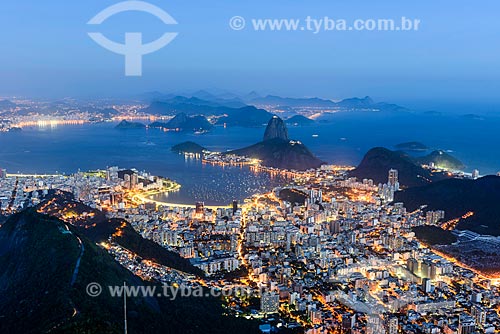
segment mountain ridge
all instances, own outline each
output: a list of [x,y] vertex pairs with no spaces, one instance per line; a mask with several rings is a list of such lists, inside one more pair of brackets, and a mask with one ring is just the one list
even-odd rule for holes
[[457,219],[472,211],[475,214],[466,219],[460,219],[456,228],[464,230],[467,229],[482,234],[488,234],[500,236],[500,207],[496,204],[500,202],[500,177],[496,176],[486,176],[476,180],[466,179],[449,179],[433,183],[423,187],[406,189],[395,194],[395,202],[404,202],[409,211],[416,209],[422,205],[427,205],[427,210],[445,210],[445,220]]
[[[0,299],[0,329],[1,333],[38,333],[42,332],[65,333],[123,333],[123,298],[112,297],[106,289],[110,286],[123,286],[124,282],[129,286],[156,286],[161,289],[160,285],[144,281],[120,265],[104,250],[79,233],[71,226],[53,217],[38,213],[32,208],[12,216],[0,229],[0,291],[3,295]],[[184,297],[173,300],[156,297],[133,297],[127,298],[128,327],[131,332],[168,333],[198,333],[202,327],[206,333],[222,333],[234,331],[252,333],[257,333],[256,325],[251,322],[240,319],[223,317],[220,302],[212,298],[192,298]],[[103,290],[101,294],[92,298],[87,292],[88,284],[100,284]],[[77,272],[74,284],[71,277]]]

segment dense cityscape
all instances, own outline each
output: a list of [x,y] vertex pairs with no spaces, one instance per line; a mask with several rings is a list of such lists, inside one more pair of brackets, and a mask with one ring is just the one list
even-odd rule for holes
[[[266,193],[257,194],[241,203],[235,201],[226,207],[205,207],[203,203],[179,205],[147,200],[153,193],[177,191],[180,186],[176,182],[135,170],[112,167],[102,171],[82,172],[71,175],[15,175],[2,169],[0,195],[2,212],[10,214],[27,207],[41,205],[39,210],[44,212],[44,197],[55,189],[71,193],[86,206],[106,212],[107,217],[127,219],[141,236],[179,254],[205,273],[204,279],[143,259],[137,262],[137,255],[111,242],[98,245],[110,252],[123,266],[142,278],[170,284],[224,288],[238,286],[252,289],[259,300],[258,304],[251,303],[247,295],[226,297],[227,311],[231,316],[259,319],[261,332],[267,333],[282,329],[303,328],[306,333],[475,333],[494,333],[500,329],[499,310],[498,278],[481,273],[437,251],[416,238],[413,228],[424,225],[441,226],[446,224],[443,211],[407,211],[402,203],[393,203],[394,195],[400,188],[397,170],[388,170],[386,184],[376,184],[370,179],[359,180],[346,176],[349,167],[323,165],[320,169],[302,172],[271,169],[257,172],[282,173],[289,176],[289,184]],[[480,236],[469,231],[455,231],[461,240],[470,240]],[[85,215],[77,217],[66,210],[61,218],[69,223],[76,219],[86,219]],[[498,238],[489,237],[490,244],[500,243]],[[238,164],[243,157],[233,157]]]

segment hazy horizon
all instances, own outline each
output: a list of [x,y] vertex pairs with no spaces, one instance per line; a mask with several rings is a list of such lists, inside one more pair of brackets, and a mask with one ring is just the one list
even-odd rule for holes
[[[500,6],[495,0],[476,3],[459,1],[396,3],[389,1],[345,3],[326,1],[297,1],[292,4],[281,0],[270,3],[260,0],[248,4],[217,0],[209,4],[200,0],[186,1],[149,1],[171,14],[179,24],[166,26],[159,20],[146,13],[132,12],[118,14],[97,27],[87,25],[88,21],[105,8],[118,2],[91,0],[77,3],[58,0],[47,3],[31,0],[3,1],[0,13],[1,42],[4,52],[0,53],[0,95],[17,95],[50,98],[124,96],[151,91],[195,90],[216,87],[232,91],[245,92],[255,91],[293,97],[316,96],[332,99],[371,96],[376,100],[408,105],[414,103],[432,109],[433,103],[480,103],[500,105],[495,89],[500,83],[499,43],[496,32],[500,31],[500,22],[494,17]],[[307,17],[345,19],[415,18],[421,21],[419,31],[321,31],[316,34],[310,31],[254,31],[248,28],[238,32],[229,28],[228,21],[236,15],[249,19],[258,18],[294,19]],[[145,42],[153,41],[165,32],[179,32],[177,38],[163,49],[144,57],[143,77],[124,77],[124,57],[105,50],[86,35],[93,31],[99,31],[113,41],[123,42],[125,32],[143,32]]]

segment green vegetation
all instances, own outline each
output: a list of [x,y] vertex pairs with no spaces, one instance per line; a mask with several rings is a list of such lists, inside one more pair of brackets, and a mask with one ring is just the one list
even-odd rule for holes
[[[105,251],[83,236],[79,236],[85,249],[80,264],[76,283],[71,287],[71,281],[77,260],[81,252],[76,230],[71,227],[69,234],[60,220],[40,214],[31,209],[11,217],[0,229],[0,320],[0,333],[84,333],[88,334],[113,333],[123,333],[123,299],[110,296],[106,286],[122,286],[125,281],[128,286],[154,285],[154,283],[143,281],[121,266]],[[222,316],[223,310],[220,300],[212,298],[190,298],[184,297],[175,299],[147,297],[127,298],[128,324],[130,333],[258,333],[257,324],[243,319]],[[97,297],[89,297],[86,292],[86,286],[92,282],[98,282],[103,288],[103,292]]]
[[448,170],[461,170],[465,169],[465,165],[461,161],[447,153],[441,150],[436,151],[432,151],[429,155],[415,159],[419,164],[424,165],[429,165],[433,162],[436,167],[442,168]]
[[115,242],[135,253],[143,258],[153,260],[158,263],[172,268],[199,276],[203,276],[203,272],[178,254],[167,249],[152,241],[145,239],[138,233],[133,228],[127,221],[118,219],[108,219],[103,212],[92,208],[80,202],[74,200],[72,194],[59,191],[53,193],[47,198],[47,202],[51,202],[50,206],[44,208],[44,212],[53,215],[67,214],[70,210],[75,217],[81,217],[84,212],[93,213],[93,218],[72,221],[79,233],[85,236],[95,243],[106,241],[119,230],[123,232],[113,237]]
[[436,226],[432,226],[426,225],[428,226],[418,226],[413,228],[412,230],[417,238],[426,244],[433,246],[434,245],[449,245],[457,241],[457,237],[450,232],[442,229]]
[[168,250],[153,241],[141,237],[127,222],[125,227],[121,229],[120,236],[113,237],[113,241],[137,254],[143,258],[167,266],[202,277],[205,275],[202,270],[192,265],[188,259],[184,259],[176,253]]
[[280,199],[291,203],[299,203],[297,204],[303,205],[305,201],[308,197],[305,193],[295,189],[284,189],[280,191],[279,196]]

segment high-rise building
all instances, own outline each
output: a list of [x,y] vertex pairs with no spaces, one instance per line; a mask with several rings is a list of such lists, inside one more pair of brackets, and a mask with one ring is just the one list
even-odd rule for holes
[[134,173],[132,175],[131,173],[130,180],[130,189],[136,189],[138,184],[138,175]]
[[329,230],[331,234],[335,234],[340,233],[341,230],[340,223],[339,221],[332,221],[330,222],[329,223]]
[[464,315],[461,315],[459,319],[458,334],[467,334],[475,332],[476,326],[475,319],[467,315],[463,314]]
[[288,253],[291,249],[292,239],[292,237],[291,233],[286,233],[286,245],[285,249]]
[[7,173],[6,169],[4,169],[0,168],[0,179],[5,179],[7,177]]
[[347,313],[342,315],[342,333],[349,334],[352,332],[352,328],[354,327],[356,318],[355,314],[351,314]]
[[426,261],[425,261],[420,264],[420,274],[419,276],[423,278],[431,278],[431,263]]
[[471,301],[475,303],[481,303],[482,299],[482,293],[480,292],[473,292],[471,295]]
[[388,184],[391,188],[395,190],[399,190],[399,175],[398,170],[394,169],[390,169],[392,170],[389,170],[388,179]]
[[385,333],[385,330],[382,322],[379,315],[373,314],[368,314],[367,317],[366,333],[369,334],[380,334]]
[[233,214],[235,214],[237,212],[238,208],[238,202],[237,200],[233,200],[232,205]]
[[264,292],[261,297],[261,312],[264,313],[268,314],[277,313],[279,309],[279,295],[273,292]]
[[398,332],[398,318],[396,317],[389,317],[387,320],[387,334],[397,334]]
[[476,323],[480,326],[484,326],[484,325],[486,322],[486,317],[487,313],[485,309],[481,306],[476,304],[472,306],[471,311],[472,316],[475,318]]
[[204,202],[197,202],[196,205],[195,213],[198,215],[203,215],[204,213]]
[[233,233],[230,237],[230,248],[231,252],[236,252],[237,250],[238,243],[237,242],[237,236],[234,234]]
[[418,262],[417,260],[413,258],[409,258],[407,261],[407,267],[410,272],[415,273],[418,271]]
[[474,169],[472,173],[472,179],[474,179],[474,180],[479,178],[480,174],[479,176],[479,170],[475,169]]
[[433,225],[440,221],[440,220],[444,219],[445,215],[445,212],[441,210],[436,210],[438,211],[428,211],[426,214],[426,223],[429,225]]
[[430,278],[423,278],[422,283],[422,292],[423,290],[426,294],[427,293],[431,292],[431,289],[432,287]]

